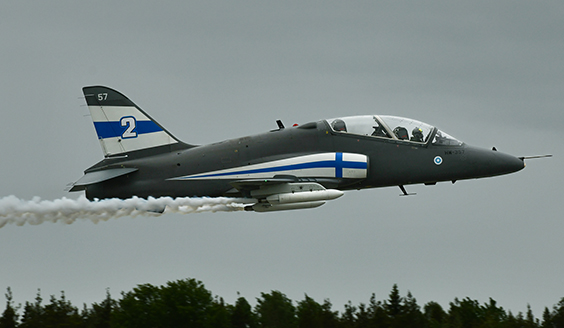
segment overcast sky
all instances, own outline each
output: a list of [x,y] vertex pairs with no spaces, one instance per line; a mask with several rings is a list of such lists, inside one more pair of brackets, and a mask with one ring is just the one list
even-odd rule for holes
[[517,155],[554,154],[554,158],[528,161],[526,170],[497,178],[407,187],[418,196],[400,197],[398,187],[354,191],[317,209],[263,214],[242,212],[122,218],[96,224],[86,221],[17,226],[9,224],[0,229],[0,291],[11,286],[16,302],[32,301],[40,287],[44,299],[63,290],[75,306],[103,301],[107,287],[115,298],[141,283],[159,284],[190,277],[203,281],[208,289],[233,304],[239,292],[253,304],[260,293],[278,289],[294,300],[302,300],[305,292],[319,302],[328,297],[340,312],[345,302],[367,302],[372,292],[381,300],[386,298],[395,282],[403,296],[409,289],[421,305],[435,300],[446,308],[451,300],[467,297],[484,302],[490,297],[514,313],[525,311],[528,302],[537,317],[564,297],[563,141],[564,137],[564,1],[524,1],[504,0],[460,2],[444,1],[409,2],[405,1],[90,1],[4,1],[0,6],[0,109],[0,198],[11,195],[27,200],[35,196],[50,200],[81,195],[63,191],[66,184],[81,178],[85,169],[103,158],[80,88],[87,85],[104,85],[120,90],[181,140],[197,145],[265,132],[276,127],[277,118],[288,125],[357,114],[385,114],[409,117],[434,125],[469,144]]

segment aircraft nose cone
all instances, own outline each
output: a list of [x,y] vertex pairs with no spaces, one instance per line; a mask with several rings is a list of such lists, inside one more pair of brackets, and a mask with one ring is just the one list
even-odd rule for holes
[[507,173],[511,173],[516,172],[523,169],[525,165],[524,161],[518,158],[511,155],[505,154],[501,154],[500,165],[503,169],[507,170]]
[[508,162],[508,166],[510,166],[511,172],[516,172],[525,168],[525,163],[523,159],[509,155],[506,155],[510,157],[507,162]]
[[495,164],[501,172],[501,174],[504,174],[516,172],[524,168],[525,164],[523,160],[517,157],[495,151],[492,151],[496,154],[494,156],[496,159]]
[[519,171],[525,167],[524,161],[517,157],[507,154],[493,150],[488,150],[482,149],[477,152],[476,162],[475,163],[478,168],[482,170],[483,174],[487,176],[491,176],[507,174]]

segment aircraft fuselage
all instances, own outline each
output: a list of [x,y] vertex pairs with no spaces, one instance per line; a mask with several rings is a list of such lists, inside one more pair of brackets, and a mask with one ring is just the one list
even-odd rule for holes
[[118,167],[135,167],[138,171],[86,187],[86,194],[89,199],[102,198],[156,197],[165,196],[177,197],[206,196],[250,196],[235,189],[230,183],[242,179],[225,177],[218,178],[178,179],[208,172],[218,172],[226,169],[252,167],[257,164],[321,153],[349,153],[367,155],[366,178],[353,178],[339,177],[338,173],[333,177],[311,178],[327,188],[346,190],[416,184],[432,184],[442,181],[452,181],[501,175],[517,171],[524,167],[523,160],[496,151],[472,147],[465,144],[455,145],[434,145],[429,141],[420,144],[396,139],[387,139],[333,131],[325,120],[296,127],[280,129],[257,135],[227,140],[222,142],[185,149],[168,146],[169,150],[148,157],[146,151],[133,152],[126,157],[107,158],[85,172]]

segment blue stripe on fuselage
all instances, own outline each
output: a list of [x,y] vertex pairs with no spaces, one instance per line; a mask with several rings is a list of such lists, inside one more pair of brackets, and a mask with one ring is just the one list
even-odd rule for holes
[[[121,126],[121,123],[117,121],[113,122],[93,122],[99,139],[103,139],[117,137],[121,137],[128,128],[130,126]],[[137,135],[156,132],[163,131],[157,124],[152,121],[136,121],[136,125],[131,132],[135,132]]]
[[367,169],[367,162],[343,161],[343,153],[336,153],[336,160],[330,160],[318,161],[296,164],[292,164],[265,168],[245,170],[211,174],[204,174],[187,177],[183,179],[195,179],[219,177],[231,176],[245,174],[267,173],[272,172],[286,171],[306,169],[327,168],[335,168],[335,177],[339,178],[343,178],[343,168],[356,169]]

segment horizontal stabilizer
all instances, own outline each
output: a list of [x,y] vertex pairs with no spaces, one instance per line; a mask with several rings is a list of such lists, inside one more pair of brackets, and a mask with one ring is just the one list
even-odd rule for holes
[[73,186],[70,190],[71,192],[76,191],[84,190],[87,185],[93,184],[101,182],[122,176],[139,170],[136,168],[112,168],[114,169],[109,169],[91,172],[86,173],[82,178],[75,182]]

